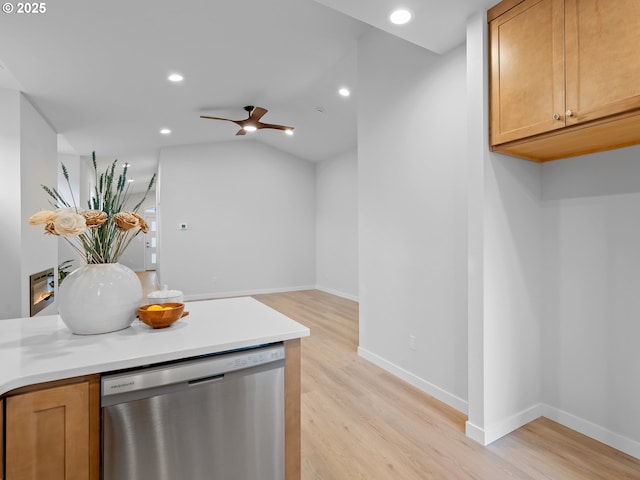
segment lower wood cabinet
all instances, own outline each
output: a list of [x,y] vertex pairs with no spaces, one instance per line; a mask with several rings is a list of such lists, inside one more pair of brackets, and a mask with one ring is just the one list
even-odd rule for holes
[[5,453],[5,480],[98,480],[100,465],[100,427],[99,423],[100,393],[99,376],[76,378],[70,382],[54,382],[49,384],[37,385],[16,391],[6,398]]

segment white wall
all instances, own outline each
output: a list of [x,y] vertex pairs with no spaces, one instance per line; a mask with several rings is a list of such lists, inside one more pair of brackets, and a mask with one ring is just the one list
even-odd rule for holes
[[22,284],[20,280],[22,274],[21,257],[21,237],[24,219],[20,205],[21,177],[20,164],[20,95],[17,91],[0,88],[0,167],[2,171],[0,178],[0,247],[0,262],[2,269],[0,276],[0,319],[21,317],[22,308],[21,304],[22,290]]
[[[135,271],[145,271],[145,236],[141,231],[131,242],[120,258],[119,263],[127,266]],[[150,191],[145,200],[139,209],[138,214],[144,217],[146,208],[155,207],[155,190]],[[143,199],[144,193],[131,195],[124,209],[131,209],[139,202]]]
[[354,300],[358,300],[358,227],[357,208],[358,200],[357,150],[353,149],[333,158],[325,160],[316,164],[316,284],[319,289]]
[[[57,240],[44,234],[41,226],[30,226],[27,219],[38,210],[49,208],[46,194],[40,185],[56,186],[56,161],[57,139],[54,131],[20,92],[0,88],[0,154],[2,173],[0,177],[0,227],[2,231],[0,247],[2,270],[0,277],[0,318],[28,317],[30,313],[29,275],[57,266]],[[54,302],[39,314],[55,312]]]
[[542,293],[542,236],[541,203],[541,172],[538,164],[493,153],[485,167],[484,236],[484,307],[483,316],[485,368],[484,374],[485,390],[485,443],[491,442],[541,415],[541,352],[540,348]]
[[640,146],[628,148],[543,164],[544,269],[543,388],[545,415],[640,458],[640,346],[640,174]]
[[[57,134],[22,94],[20,100],[20,146],[21,192],[20,199],[22,210],[22,236],[21,240],[22,260],[21,290],[23,294],[22,299],[22,316],[29,316],[30,305],[29,284],[29,275],[50,268],[58,267],[58,243],[56,239],[44,234],[41,226],[29,226],[27,218],[37,211],[47,207],[46,194],[40,185],[57,186]],[[54,302],[38,314],[45,315],[57,312]]]
[[[466,116],[466,62],[464,45],[441,57],[373,28],[361,38],[358,47],[358,155],[359,201],[360,354],[462,411],[467,409],[467,275]],[[409,349],[411,335],[416,337],[416,350]]]
[[467,205],[467,224],[468,238],[467,253],[468,271],[467,275],[468,295],[467,317],[468,329],[468,420],[466,426],[467,435],[484,444],[485,404],[484,372],[485,368],[484,325],[484,205],[485,188],[484,171],[489,158],[488,143],[488,123],[486,119],[488,99],[488,78],[486,72],[488,61],[486,15],[483,11],[468,19],[467,28],[466,50],[467,58]]
[[[315,284],[315,168],[313,164],[262,144],[246,139],[235,139],[225,143],[166,148],[161,150],[159,160],[160,181],[157,188],[159,224],[159,275],[161,283],[184,292],[186,298],[208,298],[257,292],[312,288]],[[179,231],[178,224],[188,223],[188,230]]]

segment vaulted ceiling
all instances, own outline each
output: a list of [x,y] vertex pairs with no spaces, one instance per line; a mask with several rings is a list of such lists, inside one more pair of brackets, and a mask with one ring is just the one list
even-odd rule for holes
[[[192,0],[185,2],[162,0],[111,0],[103,3],[83,0],[58,0],[46,3],[46,13],[0,13],[0,87],[21,89],[60,136],[61,149],[87,156],[94,149],[102,159],[119,158],[132,164],[132,174],[146,175],[142,168],[154,169],[158,150],[166,146],[219,141],[260,141],[312,162],[325,159],[356,144],[356,46],[358,38],[370,28],[381,28],[440,54],[464,41],[466,17],[471,13],[495,2],[484,0],[412,0],[403,3],[416,13],[415,19],[403,28],[388,24],[387,17],[395,0]],[[269,110],[262,121],[295,126],[295,135],[289,137],[276,130],[263,130],[236,138],[236,124],[199,119],[200,114],[240,119],[246,116],[243,105],[259,105]],[[166,79],[173,72],[184,74],[184,81],[173,84]],[[339,87],[347,86],[354,92],[347,99],[336,94]],[[170,135],[160,135],[160,128],[171,128]]]

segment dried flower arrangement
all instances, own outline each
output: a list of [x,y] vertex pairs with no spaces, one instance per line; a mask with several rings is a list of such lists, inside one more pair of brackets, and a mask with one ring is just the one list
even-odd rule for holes
[[[154,173],[141,200],[134,208],[128,211],[122,210],[130,197],[130,189],[126,177],[128,167],[126,164],[117,178],[115,172],[117,159],[98,177],[96,157],[94,151],[92,155],[95,186],[93,194],[88,202],[88,209],[84,210],[78,207],[71,192],[71,203],[65,199],[57,189],[41,185],[45,192],[51,197],[49,201],[56,210],[42,210],[31,216],[28,222],[32,225],[44,225],[44,233],[62,237],[81,255],[88,264],[116,263],[134,237],[141,232],[145,233],[149,230],[147,223],[137,212],[156,181]],[[61,169],[70,191],[72,191],[67,169],[63,163]]]

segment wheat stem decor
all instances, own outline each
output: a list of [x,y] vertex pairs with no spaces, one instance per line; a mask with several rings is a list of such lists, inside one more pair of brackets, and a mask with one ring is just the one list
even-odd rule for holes
[[62,173],[71,193],[71,202],[67,201],[57,189],[41,185],[50,198],[49,202],[56,210],[43,210],[31,216],[29,222],[33,225],[44,224],[44,233],[62,237],[84,258],[87,264],[116,263],[136,235],[141,232],[146,233],[149,226],[137,212],[155,183],[155,173],[148,184],[142,200],[131,210],[123,210],[130,197],[130,188],[126,179],[128,164],[124,166],[120,174],[116,177],[116,159],[103,173],[98,174],[95,151],[92,155],[93,172],[95,177],[95,186],[86,210],[79,208],[74,197],[67,168],[63,163],[61,167]]

